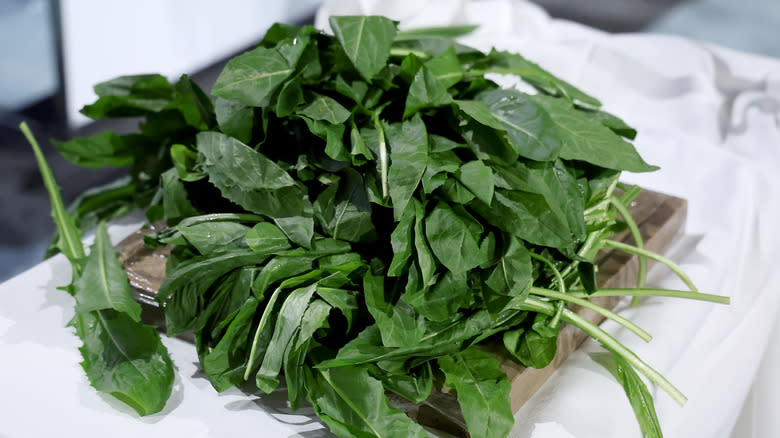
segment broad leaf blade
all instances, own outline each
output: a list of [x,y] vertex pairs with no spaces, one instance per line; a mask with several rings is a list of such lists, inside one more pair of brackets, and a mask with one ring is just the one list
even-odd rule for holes
[[400,124],[386,125],[385,132],[390,148],[390,155],[391,161],[388,174],[389,193],[393,203],[394,216],[398,220],[402,215],[408,203],[419,184],[428,162],[429,148],[426,125],[418,114],[410,120]]
[[166,349],[153,327],[143,325],[134,321],[125,314],[110,310],[99,310],[77,314],[71,322],[76,329],[76,333],[84,342],[80,350],[84,359],[82,365],[92,385],[98,390],[112,395],[130,406],[141,415],[148,415],[162,411],[171,393],[174,379],[174,371]]
[[369,376],[366,368],[355,368],[346,367],[321,370],[314,370],[314,375],[309,378],[309,398],[318,414],[334,433],[341,436],[395,438],[428,437],[427,433],[400,410],[392,407],[387,400],[381,382]]
[[509,394],[511,386],[505,373],[500,370],[498,361],[488,354],[474,348],[470,348],[462,352],[439,358],[438,363],[446,378],[446,385],[455,389],[470,435],[475,438],[488,437],[507,436],[514,425],[514,418],[512,414]]
[[270,95],[294,72],[294,66],[290,66],[285,58],[275,49],[271,49],[259,47],[231,59],[220,74],[212,90],[212,95],[250,106],[260,107],[267,105]]
[[125,313],[136,322],[140,321],[141,307],[133,298],[131,289],[124,271],[115,251],[112,246],[104,223],[100,223],[97,230],[95,240],[85,266],[80,277],[73,282],[76,302],[76,311],[82,313],[97,310],[111,309]]
[[560,158],[585,161],[605,168],[635,172],[647,172],[657,170],[658,167],[647,164],[640,156],[632,144],[628,143],[601,123],[590,119],[583,113],[574,109],[568,101],[547,96],[537,95],[531,98],[544,107],[557,127],[557,137],[561,139],[562,146],[560,152]]
[[336,37],[354,66],[366,80],[370,81],[385,65],[390,53],[390,49],[397,32],[395,23],[386,17],[378,16],[349,16],[337,17],[330,17],[330,24]]

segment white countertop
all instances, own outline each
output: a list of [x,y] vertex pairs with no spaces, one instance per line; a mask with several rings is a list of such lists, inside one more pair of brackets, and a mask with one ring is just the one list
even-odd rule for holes
[[[654,390],[659,418],[666,437],[780,437],[780,378],[773,373],[780,361],[780,345],[772,335],[780,297],[780,230],[780,62],[673,37],[641,35],[610,35],[570,23],[549,19],[541,10],[523,2],[497,0],[480,2],[404,1],[393,3],[355,0],[332,2],[325,7],[340,13],[381,13],[400,18],[408,15],[416,25],[475,23],[483,27],[462,41],[485,50],[493,45],[517,51],[603,101],[604,107],[639,129],[636,146],[646,160],[663,168],[654,174],[625,175],[624,180],[689,199],[689,216],[685,233],[668,252],[702,290],[732,296],[731,306],[666,299],[646,299],[639,308],[624,308],[620,311],[655,336],[648,345],[608,321],[603,326],[682,389],[690,401],[681,408],[662,392]],[[69,282],[70,269],[63,257],[56,257],[0,285],[0,437],[67,436],[221,437],[250,432],[262,436],[327,436],[319,422],[306,415],[292,415],[286,410],[283,393],[260,398],[234,389],[218,395],[197,369],[195,347],[176,339],[164,339],[178,372],[173,395],[163,412],[144,419],[92,389],[79,366],[78,339],[65,325],[73,314],[73,299],[55,288]],[[634,416],[619,384],[588,355],[602,349],[590,340],[561,367],[517,414],[513,437],[640,437]],[[649,276],[649,284],[680,289],[681,284],[659,266]],[[132,225],[112,227],[115,239],[132,231]]]

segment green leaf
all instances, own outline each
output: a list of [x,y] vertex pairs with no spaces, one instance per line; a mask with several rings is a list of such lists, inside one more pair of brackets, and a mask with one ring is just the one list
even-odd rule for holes
[[485,203],[475,202],[473,206],[476,212],[491,224],[510,234],[534,244],[559,248],[568,247],[572,242],[572,235],[566,222],[561,220],[550,208],[543,196],[533,193],[497,189],[494,194],[494,202],[488,207]]
[[389,195],[392,200],[394,215],[397,220],[401,217],[406,206],[420,182],[428,161],[429,147],[426,126],[419,115],[415,115],[412,119],[399,124],[385,125],[385,135],[390,145],[390,157],[391,161],[388,172]]
[[188,194],[185,187],[179,178],[178,173],[173,167],[164,172],[161,176],[161,180],[164,214],[169,224],[174,224],[183,218],[193,216],[199,214],[188,198]]
[[156,299],[165,304],[166,328],[169,336],[174,336],[192,328],[203,307],[203,296],[210,287],[223,275],[239,267],[260,264],[266,259],[268,255],[256,254],[249,250],[238,250],[214,256],[205,256],[193,257],[186,262],[178,264],[175,269],[167,273],[166,277],[158,292]]
[[115,134],[113,132],[107,131],[95,135],[91,137],[75,138],[69,141],[61,142],[54,140],[51,141],[63,157],[75,164],[80,166],[94,169],[107,166],[116,167],[122,167],[132,164],[135,160],[133,152],[124,141],[122,137]]
[[497,89],[484,92],[476,96],[477,100],[482,102],[489,108],[492,115],[503,127],[507,137],[516,154],[532,160],[543,161],[548,161],[556,158],[562,146],[559,137],[559,132],[545,108],[527,95],[517,90],[511,89]]
[[174,370],[167,351],[154,328],[134,321],[126,314],[109,309],[76,314],[71,322],[77,334],[84,342],[79,349],[84,360],[81,364],[93,386],[99,391],[110,394],[131,407],[142,416],[157,413],[163,409],[172,391],[174,379]]
[[393,256],[390,266],[387,271],[387,275],[396,277],[402,275],[406,266],[413,251],[413,228],[415,221],[415,209],[408,206],[400,220],[391,234],[390,239],[393,250]]
[[189,125],[199,130],[209,130],[217,125],[214,106],[212,101],[194,81],[192,81],[185,73],[174,86],[174,90],[173,101],[167,105],[166,109],[175,109],[179,111]]
[[96,233],[95,240],[81,275],[73,282],[76,304],[76,312],[83,313],[96,310],[111,309],[125,313],[136,322],[140,321],[141,307],[133,298],[131,289],[124,271],[111,244],[106,228],[105,223],[101,222],[98,226]]
[[454,100],[459,109],[478,122],[488,127],[501,131],[505,131],[506,129],[504,125],[493,115],[490,108],[484,102],[476,100]]
[[[136,189],[129,175],[106,184],[94,187],[85,191],[80,195],[68,206],[67,213],[72,219],[81,234],[95,228],[100,221],[109,221],[126,215],[137,208],[133,195]],[[59,252],[57,244],[60,238],[60,232],[56,230],[51,239],[45,255],[46,259]]]
[[291,247],[289,240],[279,227],[267,222],[260,222],[253,226],[250,230],[246,232],[246,244],[254,251],[261,254],[267,254],[271,252],[283,250],[287,249]]
[[302,318],[316,289],[316,284],[303,288],[297,289],[290,293],[284,301],[277,317],[274,330],[260,368],[256,375],[256,382],[259,389],[266,393],[272,392],[279,384],[278,375],[283,365],[283,360],[285,351],[293,340],[295,335],[300,328]]
[[219,189],[223,196],[249,211],[271,217],[292,241],[304,247],[309,247],[313,234],[313,219],[311,215],[311,205],[292,177],[274,162],[240,142],[223,134],[212,132],[200,132],[197,137],[198,151],[204,156],[203,169],[209,176],[209,181]]
[[234,222],[207,222],[188,226],[179,226],[177,229],[185,239],[203,255],[217,254],[239,249],[247,248],[246,237],[250,228],[245,225]]
[[610,113],[603,111],[593,111],[583,110],[583,114],[587,116],[591,120],[598,121],[615,133],[630,140],[634,140],[637,134],[636,130],[628,125],[621,119]]
[[296,410],[303,401],[306,394],[306,379],[305,374],[310,371],[305,362],[309,349],[318,344],[313,338],[315,332],[320,329],[325,329],[329,327],[328,318],[332,307],[321,300],[315,300],[310,303],[303,316],[303,322],[294,342],[286,351],[284,361],[284,367],[285,381],[291,409]]
[[217,122],[221,131],[225,134],[229,135],[244,143],[249,143],[252,138],[252,133],[254,126],[254,109],[243,104],[220,98],[217,98],[215,108]]
[[557,336],[561,325],[559,324],[556,329],[549,328],[547,316],[540,314],[536,314],[535,320],[532,330],[517,329],[515,330],[504,332],[503,339],[504,345],[508,351],[518,359],[523,365],[539,369],[543,368],[549,365],[554,358],[557,351]]
[[656,412],[652,395],[643,381],[633,367],[620,356],[616,354],[593,354],[595,360],[605,366],[615,377],[622,385],[636,416],[638,422],[644,438],[663,438],[663,433]]
[[368,367],[369,374],[374,378],[380,380],[384,388],[396,394],[413,403],[421,403],[428,399],[431,393],[433,385],[433,377],[430,362],[426,362],[421,366],[414,370],[407,372],[400,373],[395,373],[376,367]]
[[591,120],[581,112],[574,110],[570,103],[564,100],[540,95],[531,98],[547,110],[557,129],[556,136],[561,139],[562,147],[560,151],[560,158],[585,161],[605,168],[635,172],[647,172],[657,170],[657,166],[648,165],[639,155],[633,145],[624,140],[602,124]]
[[446,378],[446,385],[453,388],[457,391],[457,397],[467,425],[470,436],[477,438],[484,437],[500,437],[508,435],[514,424],[509,395],[511,386],[505,373],[499,369],[499,362],[490,355],[475,348],[469,348],[463,352],[441,357],[437,361]]
[[287,60],[275,49],[270,49],[262,47],[258,47],[252,50],[233,58],[227,63],[217,79],[212,89],[212,95],[249,106],[260,107],[267,106],[271,94],[294,72],[294,66],[290,66]]
[[74,222],[73,218],[66,212],[60,193],[60,189],[57,185],[51,170],[37,142],[26,123],[22,122],[19,127],[33,150],[52,208],[51,215],[54,221],[59,237],[57,241],[57,246],[68,259],[74,267],[74,272],[78,273],[79,270],[78,265],[85,256],[84,250],[79,229]]
[[467,163],[460,167],[456,175],[459,181],[465,186],[479,199],[489,205],[492,201],[494,189],[494,180],[492,170],[480,160],[476,160]]
[[472,233],[464,219],[445,203],[439,202],[425,219],[425,234],[428,242],[437,259],[448,269],[455,274],[465,272],[479,265],[481,261],[478,242],[480,237]]
[[315,99],[308,105],[299,111],[299,113],[312,119],[326,121],[332,124],[336,125],[344,123],[350,117],[350,112],[334,99],[327,96],[319,95],[315,95]]
[[414,249],[417,255],[417,264],[420,270],[422,287],[432,285],[435,281],[435,273],[437,266],[434,256],[428,243],[424,232],[426,223],[425,218],[425,207],[418,201],[414,198],[413,203],[415,214],[414,237]]
[[484,61],[488,64],[486,71],[504,74],[518,74],[522,79],[545,93],[555,96],[562,96],[581,107],[591,109],[597,109],[601,105],[599,101],[559,78],[556,77],[539,66],[516,53],[493,50]]
[[422,316],[418,315],[410,305],[401,300],[394,304],[385,302],[384,277],[374,275],[369,271],[364,277],[363,287],[367,308],[375,320],[380,332],[383,344],[387,347],[411,347],[417,345],[422,339],[425,333],[425,322]]
[[187,182],[193,182],[204,178],[205,174],[196,169],[198,155],[195,151],[184,145],[180,144],[173,144],[170,149],[170,155],[177,173],[180,180]]
[[396,438],[427,437],[428,435],[421,426],[414,422],[400,410],[391,406],[385,395],[381,382],[369,376],[368,371],[364,368],[344,367],[313,371],[315,374],[309,377],[307,387],[309,391],[308,396],[318,415],[336,435],[347,437],[369,437]]
[[499,295],[516,297],[528,292],[530,286],[532,282],[533,269],[530,256],[522,241],[515,236],[509,236],[506,248],[485,282],[486,286]]
[[384,67],[389,56],[391,47],[397,31],[395,23],[389,19],[381,16],[332,16],[329,21],[331,27],[336,37],[350,61],[362,76],[370,82],[379,71]]
[[471,33],[479,27],[476,25],[452,25],[454,26],[431,27],[418,28],[410,29],[398,32],[395,39],[396,41],[415,40],[422,38],[442,38],[451,39]]
[[428,320],[438,322],[451,320],[457,313],[459,309],[469,307],[474,301],[474,294],[468,283],[468,278],[466,273],[453,274],[450,270],[439,277],[435,284],[427,290],[423,290],[418,293],[405,293],[402,299],[410,305]]
[[463,70],[455,52],[455,48],[452,46],[425,62],[425,66],[446,89],[461,81],[464,75]]
[[369,203],[363,180],[359,173],[351,168],[343,170],[343,176],[336,186],[332,186],[321,193],[314,204],[314,213],[324,232],[334,238],[354,242],[369,242],[376,239],[376,233],[372,218],[372,210]]
[[303,117],[310,131],[314,134],[326,140],[325,152],[327,156],[334,160],[346,162],[350,160],[350,155],[344,144],[343,139],[345,128],[343,124],[334,125],[327,122]]
[[246,301],[228,327],[227,331],[218,343],[201,361],[204,371],[217,392],[222,392],[243,382],[243,377],[249,353],[249,337],[253,321],[259,302],[255,297],[250,296]]
[[299,105],[305,102],[302,86],[302,78],[300,75],[296,75],[282,86],[278,97],[276,103],[275,111],[278,117],[286,117],[293,113]]
[[252,286],[253,294],[260,299],[272,284],[285,279],[293,277],[312,270],[313,257],[301,257],[277,256],[266,263],[258,274]]
[[452,99],[446,88],[427,67],[423,66],[414,77],[407,96],[403,117],[407,118],[418,112],[422,109],[427,108],[447,105],[451,103]]
[[170,103],[173,97],[173,87],[165,77],[157,74],[150,74],[146,75],[139,75],[123,76],[95,85],[94,90],[99,97],[97,101],[82,108],[81,113],[95,120],[110,118],[141,116],[161,111]]

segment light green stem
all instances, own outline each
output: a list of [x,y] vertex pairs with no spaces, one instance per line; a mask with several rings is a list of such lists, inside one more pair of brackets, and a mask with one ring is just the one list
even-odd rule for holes
[[[644,249],[644,244],[640,229],[625,205],[619,199],[614,196],[610,196],[610,201],[615,208],[622,217],[628,226],[631,233],[634,239],[636,247],[639,249]],[[647,257],[639,255],[637,255],[638,267],[637,288],[642,288],[645,286],[647,275]],[[635,306],[639,304],[639,297],[635,296],[632,301],[632,305]]]
[[[547,265],[553,272],[557,282],[561,296],[566,294],[566,289],[565,284],[560,272],[551,261],[544,257],[533,252],[529,252],[531,257],[540,261]],[[557,327],[564,307],[563,302],[559,301],[556,305],[556,312],[550,322],[549,326],[553,328]]]
[[[591,337],[598,341],[608,350],[622,357],[635,369],[644,375],[652,382],[656,384],[663,389],[680,405],[684,405],[687,399],[677,388],[662,375],[642,360],[632,351],[619,342],[619,341],[599,327],[577,314],[567,309],[563,311],[562,319],[578,327]],[[550,315],[555,311],[552,305],[529,297],[523,303],[518,305],[522,310],[529,310]]]
[[632,332],[645,341],[649,342],[653,339],[649,333],[628,319],[605,308],[589,301],[581,298],[547,289],[535,287],[531,287],[531,293],[533,294],[572,303],[591,310],[599,314],[616,322]]
[[590,294],[583,290],[569,290],[567,294],[579,297],[599,297],[622,296],[650,296],[667,297],[696,300],[721,304],[730,304],[730,298],[726,296],[687,291],[663,289],[651,288],[644,288],[640,289],[632,288],[604,288]]
[[618,249],[627,253],[643,256],[657,261],[665,265],[677,275],[686,285],[692,292],[698,292],[698,290],[690,279],[682,270],[679,266],[669,259],[654,252],[638,248],[634,246],[619,242],[610,240],[603,240],[601,245],[615,249]]

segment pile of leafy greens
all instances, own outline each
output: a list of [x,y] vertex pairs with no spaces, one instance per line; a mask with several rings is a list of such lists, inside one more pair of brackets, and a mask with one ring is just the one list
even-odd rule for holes
[[[600,110],[598,101],[519,55],[500,51],[483,52],[458,44],[452,38],[472,28],[446,28],[401,32],[387,17],[331,17],[332,37],[309,27],[274,24],[257,47],[228,61],[209,96],[185,75],[173,84],[161,75],[124,76],[95,86],[99,99],[81,111],[90,118],[142,117],[138,132],[122,136],[109,132],[54,144],[64,157],[83,167],[129,166],[129,177],[85,193],[66,211],[41,153],[31,136],[52,201],[58,231],[50,252],[62,251],[74,265],[74,281],[68,288],[77,302],[72,324],[83,341],[83,366],[94,387],[126,402],[143,415],[161,410],[171,391],[174,370],[155,330],[138,322],[140,312],[102,223],[142,207],[151,223],[164,219],[168,228],[146,237],[147,246],[173,245],[158,302],[164,307],[168,336],[193,331],[202,369],[218,392],[249,380],[266,394],[278,387],[283,376],[293,409],[308,401],[333,433],[343,437],[404,437],[428,435],[424,429],[387,401],[390,392],[418,404],[443,387],[456,393],[471,437],[506,437],[514,423],[509,398],[510,384],[495,357],[484,350],[485,343],[498,345],[519,364],[539,368],[551,363],[563,322],[578,326],[613,354],[615,374],[624,386],[646,436],[661,436],[650,395],[639,373],[682,402],[685,398],[664,378],[606,332],[568,308],[571,303],[594,309],[649,340],[649,335],[625,319],[588,301],[590,296],[663,295],[723,302],[719,296],[644,288],[645,258],[661,259],[688,281],[672,263],[643,249],[636,225],[625,210],[639,189],[616,190],[620,171],[645,172],[657,169],[645,163],[629,141],[636,133],[618,118]],[[641,255],[639,288],[618,290],[597,288],[593,258],[605,246]],[[499,87],[488,74],[517,75],[537,90],[536,95]],[[608,237],[627,225],[638,239],[635,247],[611,241]],[[86,257],[79,237],[99,223],[95,245]]]

